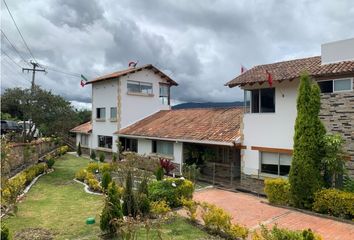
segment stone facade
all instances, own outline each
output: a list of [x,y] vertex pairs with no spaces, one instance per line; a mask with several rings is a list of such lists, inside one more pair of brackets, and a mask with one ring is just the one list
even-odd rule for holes
[[350,158],[347,163],[348,171],[350,176],[354,177],[354,93],[352,90],[351,92],[333,93],[321,93],[321,106],[320,117],[324,124],[328,132],[337,133],[341,134],[345,142],[344,146],[345,150]]

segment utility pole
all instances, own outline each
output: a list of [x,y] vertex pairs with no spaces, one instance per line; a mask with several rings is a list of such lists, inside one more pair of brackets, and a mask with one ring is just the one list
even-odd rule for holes
[[[46,72],[45,69],[36,69],[38,68],[42,68],[39,64],[33,61],[29,61],[32,66],[32,68],[22,68],[22,72],[26,71],[29,73],[31,70],[32,72],[31,91],[31,95],[30,104],[32,104],[33,97],[35,85],[35,73],[38,72]],[[32,106],[30,106],[30,116],[29,129],[28,134],[31,134],[32,132],[32,128],[33,124],[32,119]],[[27,135],[26,130],[26,119],[24,115],[23,124],[23,136],[25,141],[25,136]]]

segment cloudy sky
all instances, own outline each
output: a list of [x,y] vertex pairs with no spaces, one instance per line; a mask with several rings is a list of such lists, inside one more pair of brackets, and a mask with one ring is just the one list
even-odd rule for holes
[[[240,73],[240,63],[249,68],[255,65],[288,59],[319,55],[321,43],[354,37],[354,2],[350,0],[327,1],[305,0],[265,1],[247,0],[243,1],[217,0],[183,0],[179,1],[157,0],[118,0],[6,0],[9,7],[20,29],[34,56],[39,63],[48,66],[47,74],[37,73],[36,83],[72,101],[78,106],[86,106],[90,101],[91,87],[80,88],[80,78],[54,71],[59,70],[73,75],[82,74],[90,78],[126,68],[129,61],[138,59],[140,64],[151,63],[167,73],[180,84],[172,91],[174,102],[198,101],[233,101],[242,99],[242,93],[238,88],[229,89],[223,85]],[[1,28],[20,54],[16,52],[2,34],[1,75],[2,89],[15,86],[26,87],[30,86],[30,74],[22,73],[19,66],[28,67],[19,55],[27,61],[31,59],[2,1]],[[13,59],[8,58],[5,53]]]

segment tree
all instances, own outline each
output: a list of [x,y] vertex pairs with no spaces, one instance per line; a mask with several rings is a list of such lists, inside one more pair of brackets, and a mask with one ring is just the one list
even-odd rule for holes
[[113,182],[112,181],[112,178],[109,172],[105,171],[103,174],[102,178],[102,182],[101,185],[104,190],[107,190],[109,183]]
[[320,109],[320,91],[317,84],[311,84],[309,75],[305,73],[301,76],[297,102],[297,116],[295,124],[294,149],[292,163],[289,176],[291,197],[295,206],[302,208],[310,208],[313,200],[314,193],[321,188],[322,184],[321,165],[321,161],[324,155],[324,150],[322,146],[322,141],[326,131],[318,116]]
[[126,178],[126,185],[124,190],[123,199],[123,212],[124,216],[130,216],[135,218],[138,212],[138,208],[136,199],[135,195],[133,191],[133,182],[132,175],[131,171],[128,171]]
[[116,233],[117,229],[116,228],[117,224],[114,223],[114,220],[120,219],[123,217],[120,199],[119,197],[119,193],[114,181],[112,181],[108,188],[104,207],[101,214],[100,225],[100,229],[105,232],[112,234]]
[[81,145],[79,141],[79,143],[77,149],[77,155],[80,156],[82,155]]

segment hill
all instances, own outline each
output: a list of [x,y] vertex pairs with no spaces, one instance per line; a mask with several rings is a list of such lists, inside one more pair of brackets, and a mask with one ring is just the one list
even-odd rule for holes
[[239,107],[243,106],[243,102],[241,101],[237,101],[233,102],[206,102],[202,103],[192,102],[183,103],[173,106],[172,105],[172,109],[179,109],[198,108],[213,108],[232,107]]

